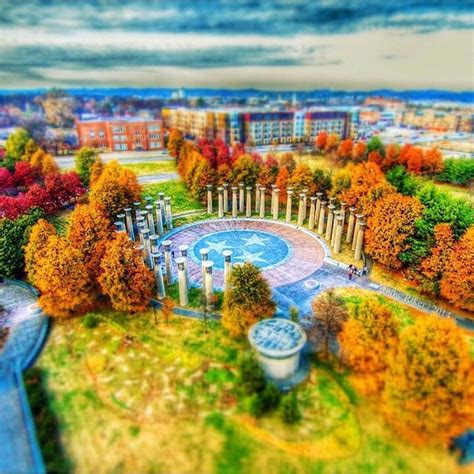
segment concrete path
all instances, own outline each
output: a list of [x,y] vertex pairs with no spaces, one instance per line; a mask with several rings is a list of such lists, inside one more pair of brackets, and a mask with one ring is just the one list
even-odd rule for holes
[[176,172],[169,172],[167,173],[161,173],[149,175],[146,175],[138,176],[138,182],[142,184],[151,184],[165,181],[174,180],[178,179],[178,176]]

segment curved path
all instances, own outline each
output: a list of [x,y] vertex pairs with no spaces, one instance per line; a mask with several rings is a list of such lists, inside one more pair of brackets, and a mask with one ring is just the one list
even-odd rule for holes
[[28,307],[36,301],[36,295],[33,289],[21,283],[8,280],[0,283],[0,301],[5,310],[0,326],[8,329],[8,338],[0,353],[0,472],[28,473],[45,471],[40,450],[37,443],[35,429],[23,383],[22,373],[34,360],[40,350],[47,331],[48,319],[39,312],[28,312]]

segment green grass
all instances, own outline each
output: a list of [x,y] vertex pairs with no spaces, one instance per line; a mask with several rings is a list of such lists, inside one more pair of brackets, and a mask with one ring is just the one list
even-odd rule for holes
[[158,174],[165,173],[169,173],[176,172],[176,166],[174,161],[159,161],[161,162],[151,163],[148,162],[144,163],[125,163],[121,165],[124,168],[128,169],[132,171],[138,176]]
[[[188,291],[188,307],[199,310],[202,310],[203,291],[200,287],[191,286]],[[166,286],[166,291],[169,296],[178,304],[179,298],[179,286],[177,282]],[[215,290],[214,294],[216,298],[216,302],[214,308],[215,311],[219,311],[222,309],[223,299],[223,291]]]
[[171,200],[173,213],[178,213],[196,210],[203,210],[204,206],[200,202],[193,198],[190,192],[182,182],[175,180],[172,180],[160,183],[148,184],[143,186],[143,197],[147,196],[151,196],[155,199],[158,197],[158,193],[163,192],[166,196],[170,196]]

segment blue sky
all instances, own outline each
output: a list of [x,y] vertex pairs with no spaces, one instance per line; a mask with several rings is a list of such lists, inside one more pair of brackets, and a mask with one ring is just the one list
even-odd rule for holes
[[473,89],[473,19],[474,1],[365,0],[266,0],[258,1],[230,0],[204,1],[163,0],[157,1],[78,0],[74,1],[22,1],[0,0],[0,88],[10,88],[51,86],[218,87],[253,87],[283,89],[308,89],[327,87],[351,89],[389,87],[398,89],[415,88]]

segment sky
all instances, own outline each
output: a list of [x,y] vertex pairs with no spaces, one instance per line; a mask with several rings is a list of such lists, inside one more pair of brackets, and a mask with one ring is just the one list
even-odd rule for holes
[[474,35],[473,22],[474,0],[212,0],[136,0],[128,2],[121,0],[0,0],[0,88],[7,89],[46,87],[178,87],[243,88],[294,90],[326,88],[355,90],[375,88],[473,90],[473,67]]

